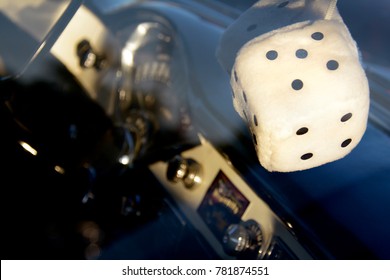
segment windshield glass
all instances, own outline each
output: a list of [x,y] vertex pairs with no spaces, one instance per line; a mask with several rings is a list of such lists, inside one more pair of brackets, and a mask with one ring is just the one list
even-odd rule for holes
[[58,25],[61,25],[61,19],[73,12],[74,8],[79,5],[81,1],[63,0],[25,0],[21,1],[3,0],[0,3],[0,32],[1,38],[7,38],[7,40],[3,40],[0,49],[0,73],[2,76],[7,75],[16,75],[20,74],[30,61],[47,45],[51,43],[51,37],[55,37],[59,35],[63,29]]

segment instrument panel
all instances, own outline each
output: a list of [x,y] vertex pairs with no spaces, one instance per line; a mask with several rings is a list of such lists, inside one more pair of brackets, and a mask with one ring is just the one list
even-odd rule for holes
[[[250,187],[235,170],[233,166],[205,139],[201,135],[201,145],[182,152],[180,156],[184,159],[190,159],[201,166],[195,174],[189,172],[178,180],[174,180],[166,174],[172,162],[158,162],[151,165],[150,169],[156,177],[163,185],[176,202],[179,208],[222,258],[233,259],[247,258],[258,259],[312,259],[311,255],[297,241],[292,230],[288,224],[284,224],[269,207]],[[194,178],[196,182],[189,187],[185,182],[187,176]],[[179,174],[186,173],[182,171],[190,168],[190,166],[184,167],[177,168]]]

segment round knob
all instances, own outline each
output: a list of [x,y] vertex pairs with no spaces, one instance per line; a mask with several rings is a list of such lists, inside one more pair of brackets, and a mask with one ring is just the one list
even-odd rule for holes
[[248,220],[250,221],[242,222],[239,224],[233,224],[227,227],[224,235],[222,240],[224,249],[227,254],[235,256],[244,258],[251,257],[256,258],[260,251],[263,241],[263,237],[262,232],[259,225],[253,220]]
[[192,188],[197,185],[201,183],[202,168],[200,164],[194,160],[190,158],[184,158],[180,156],[176,156],[168,163],[167,174],[166,173],[168,181],[177,182],[182,181],[186,188]]
[[226,229],[225,234],[223,238],[224,248],[227,253],[233,255],[243,252],[250,246],[250,236],[247,230],[243,225],[239,224],[232,224]]
[[99,55],[95,52],[90,44],[88,40],[83,40],[77,44],[77,54],[79,58],[79,63],[82,68],[94,68],[98,70],[100,70],[104,64],[104,60],[103,56]]

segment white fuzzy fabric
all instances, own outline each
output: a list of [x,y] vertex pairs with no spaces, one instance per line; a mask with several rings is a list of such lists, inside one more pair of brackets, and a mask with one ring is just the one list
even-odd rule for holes
[[359,143],[366,129],[369,107],[369,91],[367,78],[360,62],[358,49],[347,28],[336,10],[329,15],[328,10],[330,0],[296,1],[284,1],[264,0],[259,2],[241,16],[226,32],[222,38],[217,55],[221,64],[231,75],[231,83],[233,90],[233,101],[235,109],[247,123],[252,134],[260,163],[269,171],[288,172],[312,168],[344,157]]

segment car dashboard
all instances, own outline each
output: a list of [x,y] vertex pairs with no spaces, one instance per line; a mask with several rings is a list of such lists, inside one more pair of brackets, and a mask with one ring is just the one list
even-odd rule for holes
[[[5,107],[12,107],[9,125],[2,129],[13,132],[2,146],[6,149],[4,176],[13,183],[5,185],[3,207],[10,214],[5,223],[8,229],[3,242],[7,258],[137,259],[334,259],[389,258],[390,246],[388,239],[390,228],[386,222],[389,205],[390,140],[386,104],[390,104],[388,71],[373,64],[366,65],[372,96],[370,122],[362,142],[352,154],[341,160],[311,170],[288,173],[268,172],[258,164],[250,133],[233,108],[228,74],[218,64],[215,54],[219,40],[224,31],[240,14],[240,10],[215,2],[207,4],[202,1],[116,1],[106,4],[97,1],[71,2],[54,27],[63,24],[63,31],[54,36],[55,28],[47,35],[36,56],[16,79],[22,86],[5,80],[5,89],[13,91],[21,88],[23,93],[7,100]],[[60,89],[53,94],[32,83],[36,79],[50,83],[60,81]],[[36,148],[37,155],[28,150],[28,146]],[[72,4],[78,6],[72,13]]]

